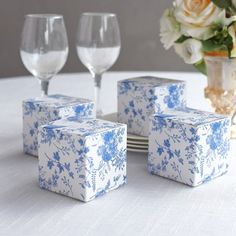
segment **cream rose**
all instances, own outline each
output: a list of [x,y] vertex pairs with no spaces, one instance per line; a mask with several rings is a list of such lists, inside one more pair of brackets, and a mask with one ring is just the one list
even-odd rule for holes
[[160,33],[161,41],[163,44],[165,49],[168,49],[173,46],[175,41],[181,36],[180,31],[180,25],[176,20],[173,14],[173,9],[169,10],[168,8],[164,13],[160,21]]
[[210,0],[176,0],[174,4],[175,9],[174,12],[177,21],[181,23],[181,30],[182,34],[196,38],[201,40],[205,40],[213,36],[214,33],[211,28],[212,24],[217,20],[220,14],[223,10],[219,8]]
[[202,47],[202,43],[199,41],[195,39],[188,39],[181,43],[175,43],[174,47],[177,54],[184,60],[186,64],[194,64],[202,60],[203,58]]

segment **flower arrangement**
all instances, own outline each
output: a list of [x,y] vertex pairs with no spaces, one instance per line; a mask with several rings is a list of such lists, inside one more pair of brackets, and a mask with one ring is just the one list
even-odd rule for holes
[[160,22],[160,31],[161,41],[166,49],[173,47],[178,55],[188,64],[192,64],[200,71],[206,74],[205,62],[204,61],[204,56],[230,57],[236,57],[236,0],[175,0],[172,8],[165,10]]

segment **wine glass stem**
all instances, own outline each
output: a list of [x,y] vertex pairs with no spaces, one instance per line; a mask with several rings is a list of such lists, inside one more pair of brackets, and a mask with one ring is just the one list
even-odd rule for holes
[[49,81],[40,80],[42,81],[40,81],[41,87],[41,93],[42,97],[49,95],[48,94]]
[[97,118],[102,117],[103,114],[102,111],[100,103],[100,97],[101,85],[102,75],[100,74],[96,74],[94,75],[95,89],[95,98],[96,112],[96,116]]

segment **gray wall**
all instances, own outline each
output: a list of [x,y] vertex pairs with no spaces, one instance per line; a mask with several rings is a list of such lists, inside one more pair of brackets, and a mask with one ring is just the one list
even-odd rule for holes
[[115,12],[118,16],[122,38],[122,49],[121,54],[116,64],[111,70],[166,70],[177,71],[184,70],[182,71],[192,70],[193,68],[184,64],[173,51],[165,51],[162,46],[159,40],[159,19],[164,9],[172,5],[172,0],[0,0],[0,77],[7,77],[19,75],[29,74],[24,68],[19,57],[19,49],[20,37],[24,16],[25,14],[34,13],[59,13],[64,15],[70,43],[70,53],[68,61],[62,72],[80,72],[86,70],[79,61],[76,55],[75,48],[75,34],[79,15],[83,12],[88,11]]

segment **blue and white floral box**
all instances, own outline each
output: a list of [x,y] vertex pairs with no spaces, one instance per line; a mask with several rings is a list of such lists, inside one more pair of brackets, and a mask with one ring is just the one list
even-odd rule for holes
[[23,146],[24,152],[31,155],[36,156],[38,155],[38,127],[46,124],[53,121],[70,116],[75,116],[89,118],[93,118],[95,115],[95,107],[93,102],[89,100],[85,99],[77,98],[61,95],[50,95],[50,96],[31,99],[24,100],[23,103]]
[[210,180],[226,173],[228,169],[229,163],[230,131],[230,119],[224,116],[187,108],[185,110],[167,111],[163,114],[158,114],[151,117],[149,144],[148,169],[150,173],[158,175],[192,186],[197,186]]
[[79,119],[71,117],[66,119],[53,122],[40,128],[39,135],[39,184],[41,188],[45,189],[87,202],[97,197],[126,183],[126,162],[127,148],[126,144],[127,134],[127,125],[115,123],[96,119]]
[[145,77],[135,78],[123,80],[118,82],[118,122],[128,124],[128,133],[136,134],[142,136],[148,136],[149,128],[149,119],[150,115],[157,113],[163,113],[165,109],[170,109],[181,108],[186,106],[186,86],[185,82],[176,80],[171,80],[147,76]]

